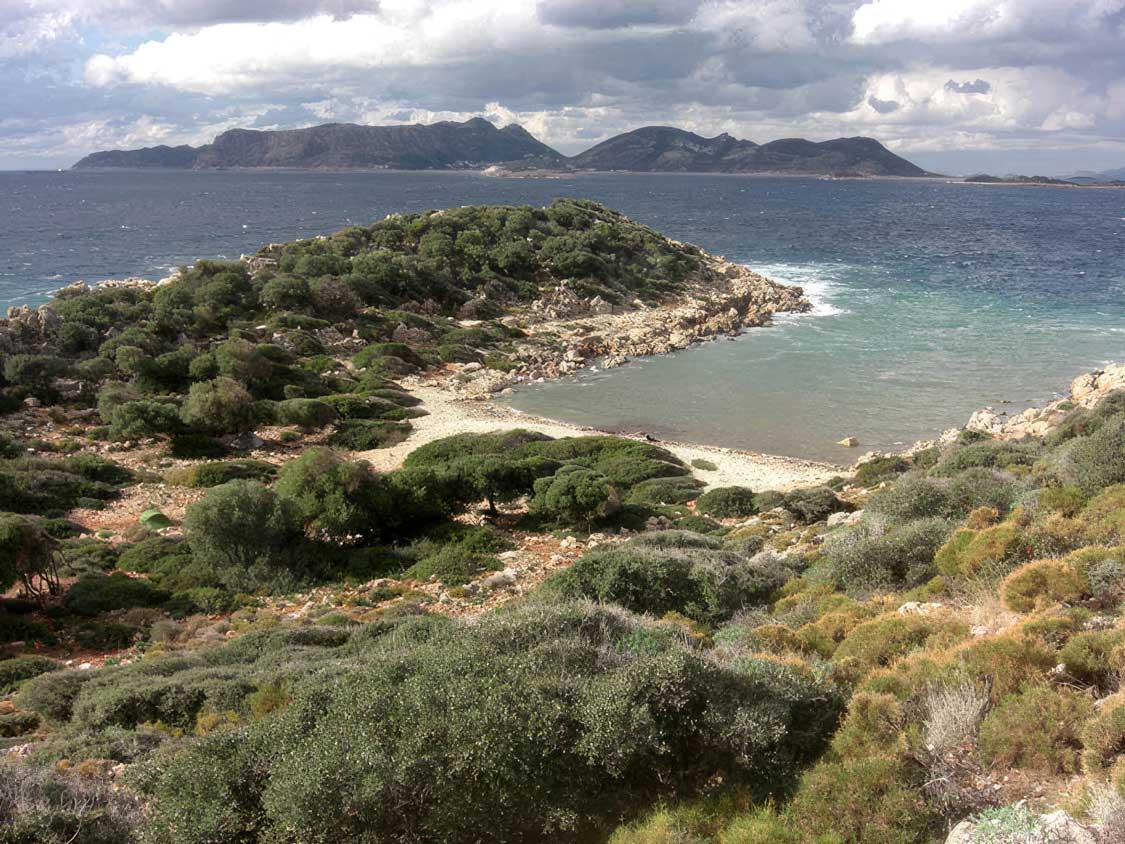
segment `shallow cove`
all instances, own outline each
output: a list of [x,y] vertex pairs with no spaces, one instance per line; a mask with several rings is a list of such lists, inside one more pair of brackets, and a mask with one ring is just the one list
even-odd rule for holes
[[669,234],[808,289],[821,306],[819,313],[777,326],[582,381],[539,386],[516,395],[514,405],[541,415],[592,425],[644,430],[681,439],[846,463],[858,453],[835,445],[846,434],[860,437],[860,450],[892,447],[964,422],[971,410],[1010,399],[1012,410],[1053,397],[1073,376],[1125,356],[1125,191],[978,185],[926,180],[844,180],[684,175],[603,174],[555,179],[495,179],[469,173],[137,172],[0,173],[0,300],[4,305],[43,301],[47,292],[71,281],[142,275],[156,280],[178,265],[203,257],[235,257],[269,242],[309,236],[380,219],[388,213],[480,203],[545,204],[557,196],[589,197]]

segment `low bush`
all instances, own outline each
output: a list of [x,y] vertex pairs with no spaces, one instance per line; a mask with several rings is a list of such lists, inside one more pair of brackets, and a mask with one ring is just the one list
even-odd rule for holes
[[1033,770],[1051,774],[1075,773],[1080,769],[1081,728],[1093,712],[1092,703],[1088,697],[1072,689],[1045,685],[1033,685],[1003,699],[989,714],[981,725],[979,745],[983,759],[994,766]]
[[919,648],[944,649],[968,636],[968,626],[946,613],[906,615],[891,613],[863,623],[851,630],[836,649],[833,659],[839,665],[847,664],[847,675],[858,678],[877,668],[887,666],[897,659]]
[[167,484],[197,488],[208,488],[221,485],[232,480],[255,480],[268,481],[276,475],[277,467],[265,461],[248,459],[201,463],[170,470],[164,478]]
[[1084,632],[1071,637],[1061,651],[1060,656],[1068,674],[1084,683],[1104,689],[1111,686],[1122,666],[1122,660],[1125,656],[1125,629],[1105,630]]
[[138,801],[94,777],[82,776],[80,771],[69,773],[48,767],[0,761],[0,779],[5,785],[0,791],[0,820],[4,844],[135,844],[143,817]]
[[902,457],[887,455],[885,456],[876,456],[860,464],[855,473],[855,482],[865,487],[873,487],[884,481],[889,480],[909,470],[910,464]]
[[685,504],[699,497],[699,492],[705,484],[695,478],[682,477],[656,478],[647,480],[634,485],[625,498],[624,503],[650,506],[677,505]]
[[945,454],[933,469],[933,473],[939,476],[953,477],[971,468],[1006,469],[1019,466],[1031,466],[1037,458],[1037,449],[1033,446],[995,440],[973,443],[955,448]]
[[275,415],[278,423],[284,425],[295,425],[307,431],[319,429],[333,422],[337,417],[337,411],[331,404],[317,399],[295,398],[279,402],[275,405]]
[[403,573],[403,577],[424,581],[435,579],[447,587],[462,585],[486,573],[501,569],[497,557],[485,553],[469,551],[451,545],[447,546],[420,560]]
[[899,480],[892,486],[873,495],[867,503],[865,511],[883,516],[893,524],[901,524],[922,518],[951,518],[956,510],[951,494],[946,486],[940,482],[925,478],[906,477]]
[[1109,419],[1091,434],[1073,439],[1059,449],[1052,458],[1052,464],[1056,473],[1065,484],[1075,485],[1088,495],[1096,494],[1106,487],[1125,482],[1125,412]]
[[0,659],[0,696],[10,695],[23,681],[60,668],[59,663],[45,657],[35,656],[25,656]]
[[337,424],[336,431],[329,437],[329,442],[332,446],[353,451],[364,451],[391,447],[406,440],[412,429],[409,422],[355,419],[343,421]]
[[363,666],[296,690],[288,707],[240,732],[214,734],[154,763],[146,779],[155,839],[170,844],[222,844],[287,836],[300,841],[357,840],[365,836],[386,840],[575,841],[606,834],[619,817],[633,814],[669,793],[689,798],[721,771],[726,782],[767,792],[788,782],[799,765],[821,750],[839,707],[830,691],[780,663],[750,659],[734,670],[702,659],[669,637],[644,636],[649,629],[618,612],[574,605],[566,608],[525,608],[454,626],[409,620],[416,634],[371,640]]
[[949,523],[939,518],[915,520],[895,529],[887,530],[876,522],[864,522],[850,530],[833,533],[825,542],[823,559],[820,565],[828,579],[839,588],[851,594],[862,594],[894,588],[911,588],[925,583],[938,572],[933,558],[949,534]]
[[1080,515],[1080,519],[1089,538],[1093,541],[1111,544],[1125,542],[1125,484],[1117,484],[1103,490],[1091,499]]
[[1096,714],[1084,726],[1081,733],[1081,742],[1084,749],[1083,758],[1086,771],[1093,773],[1099,773],[1113,769],[1125,755],[1125,690],[1099,702]]
[[84,685],[96,676],[95,672],[68,669],[45,673],[23,682],[16,699],[18,705],[21,709],[34,712],[52,725],[62,725],[70,721],[74,702]]
[[154,587],[143,579],[129,577],[123,574],[108,575],[96,574],[82,577],[67,590],[64,600],[67,609],[80,615],[93,616],[106,612],[137,607],[157,607],[169,598],[169,593]]
[[185,423],[195,430],[217,434],[238,433],[252,429],[256,421],[253,397],[239,382],[225,376],[193,384],[181,410],[181,417]]
[[754,561],[709,545],[689,544],[682,532],[674,531],[636,539],[622,545],[595,548],[570,567],[551,575],[542,588],[544,594],[569,598],[586,598],[619,605],[634,611],[660,616],[676,611],[696,621],[711,623],[725,620],[743,607],[766,604],[792,575],[792,570],[773,558]]
[[947,664],[956,667],[957,671],[971,682],[983,684],[989,689],[991,702],[995,703],[1007,696],[1015,694],[1024,686],[1040,684],[1047,678],[1047,674],[1058,662],[1057,654],[1051,649],[1029,637],[1014,635],[997,635],[966,642],[947,655]]
[[747,487],[721,487],[709,490],[698,498],[696,502],[696,510],[700,513],[718,518],[743,518],[753,515],[758,512],[755,507],[755,493]]
[[811,524],[825,520],[834,513],[852,511],[853,506],[839,498],[832,489],[826,486],[795,490],[786,494],[784,500],[784,507],[794,514],[797,518],[807,524]]
[[848,844],[916,844],[930,839],[940,826],[940,817],[925,801],[920,787],[924,779],[922,770],[891,753],[846,760],[821,762],[804,775],[789,807],[788,816],[807,841],[844,842]]
[[1014,522],[1009,521],[977,531],[967,529],[957,530],[938,551],[935,560],[938,571],[947,576],[980,577],[999,577],[1032,558],[1034,550],[1028,543],[1020,527]]
[[1027,613],[1045,604],[1058,603],[1072,603],[1079,600],[1088,593],[1089,585],[1084,577],[1069,564],[1060,560],[1041,560],[1025,564],[1008,575],[1001,586],[1001,595],[1005,605],[1014,612]]

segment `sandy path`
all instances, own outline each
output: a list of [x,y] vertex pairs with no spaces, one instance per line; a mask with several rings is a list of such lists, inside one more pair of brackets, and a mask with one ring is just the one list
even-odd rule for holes
[[[579,436],[600,433],[594,429],[528,415],[493,402],[455,399],[445,390],[432,386],[410,384],[409,390],[420,399],[430,415],[412,420],[414,431],[406,441],[394,447],[355,453],[355,457],[367,460],[380,470],[388,471],[399,467],[411,451],[431,441],[460,433],[504,430],[518,427],[543,433],[553,437]],[[827,463],[753,453],[718,447],[657,441],[689,465],[696,459],[709,460],[719,468],[715,471],[693,470],[694,475],[710,486],[746,486],[756,490],[774,489],[783,490],[816,484],[847,471]]]

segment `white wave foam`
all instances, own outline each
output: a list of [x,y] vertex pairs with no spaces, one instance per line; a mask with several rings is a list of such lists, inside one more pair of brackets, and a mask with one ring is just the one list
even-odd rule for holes
[[813,307],[805,316],[832,316],[850,313],[845,309],[833,303],[844,291],[843,285],[833,278],[834,268],[822,265],[804,265],[782,264],[754,265],[747,264],[748,268],[777,282],[801,287]]

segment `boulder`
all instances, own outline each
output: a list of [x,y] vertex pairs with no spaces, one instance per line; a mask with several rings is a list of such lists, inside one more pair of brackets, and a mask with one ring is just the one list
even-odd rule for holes
[[852,448],[857,447],[860,443],[858,438],[854,436],[848,436],[837,442],[837,444],[845,447]]

